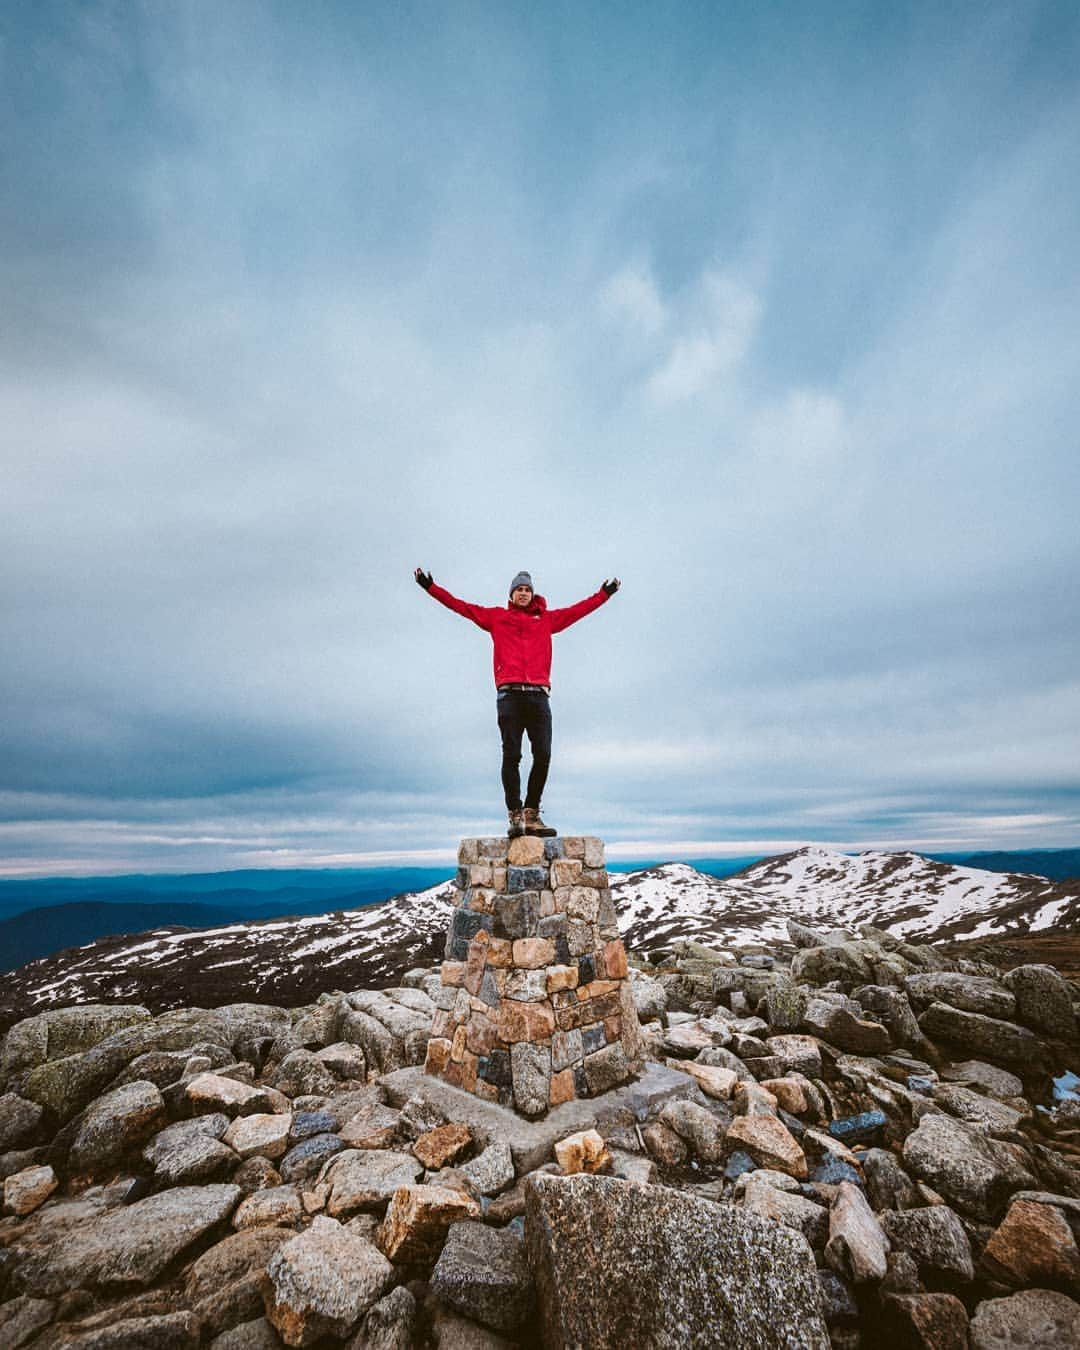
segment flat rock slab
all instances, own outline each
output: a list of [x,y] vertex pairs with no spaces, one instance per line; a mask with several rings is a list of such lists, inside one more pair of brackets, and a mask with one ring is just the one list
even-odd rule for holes
[[697,1096],[698,1087],[690,1075],[650,1062],[637,1079],[593,1098],[572,1100],[551,1110],[542,1120],[528,1121],[509,1108],[487,1102],[425,1073],[421,1067],[405,1068],[381,1078],[389,1102],[398,1107],[414,1096],[435,1107],[447,1120],[468,1125],[479,1139],[505,1139],[509,1144],[518,1175],[533,1171],[551,1158],[555,1141],[593,1126],[599,1118],[616,1109],[630,1109],[639,1121],[660,1109],[666,1100]]
[[614,1179],[579,1175],[567,1178],[538,1175],[526,1186],[526,1247],[535,1282],[545,1347],[579,1347],[583,1350],[622,1350],[630,1345],[676,1350],[691,1344],[705,1350],[828,1350],[830,1339],[822,1316],[813,1253],[803,1237],[771,1221],[662,1187],[635,1186]]
[[111,1211],[94,1221],[71,1228],[62,1242],[52,1242],[43,1250],[29,1250],[19,1264],[19,1276],[30,1294],[58,1295],[74,1288],[102,1285],[147,1286],[184,1249],[229,1216],[243,1194],[235,1184],[177,1188],[149,1197],[129,1207]]

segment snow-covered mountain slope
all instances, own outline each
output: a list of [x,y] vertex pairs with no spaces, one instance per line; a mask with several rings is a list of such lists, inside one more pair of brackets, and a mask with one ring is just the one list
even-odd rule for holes
[[726,946],[785,939],[787,917],[817,927],[853,927],[865,922],[919,941],[1029,933],[1059,927],[1080,929],[1080,882],[1056,883],[1040,877],[990,872],[938,862],[910,852],[868,852],[852,856],[813,846],[765,860],[722,880],[704,875],[686,864],[667,864],[616,880],[614,888],[622,927],[631,945],[658,946],[681,936]]
[[367,907],[312,916],[237,923],[205,929],[162,928],[132,936],[107,937],[33,961],[5,975],[0,1023],[45,1007],[93,1001],[138,1001],[156,1010],[184,1005],[217,1006],[226,1001],[253,1000],[295,1007],[314,1001],[323,991],[386,987],[412,966],[440,961],[454,890],[451,880],[422,892],[404,894]]
[[[988,872],[934,861],[913,853],[868,852],[852,857],[815,846],[762,861],[721,881],[680,862],[612,877],[612,891],[624,936],[631,947],[657,948],[684,937],[723,947],[786,941],[786,920],[790,917],[814,927],[854,927],[865,922],[919,940],[1016,935],[1057,929],[1080,931],[1080,881],[1057,883],[1040,877]],[[92,1001],[135,1000],[155,1008],[254,1000],[295,1006],[313,1001],[323,991],[392,985],[409,966],[438,962],[455,892],[450,881],[422,892],[402,895],[365,908],[292,919],[275,919],[196,930],[164,928],[134,936],[106,938],[29,963],[6,976],[0,1024],[44,1007]]]

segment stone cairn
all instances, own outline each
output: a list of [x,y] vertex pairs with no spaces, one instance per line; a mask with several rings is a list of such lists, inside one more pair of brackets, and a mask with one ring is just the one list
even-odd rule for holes
[[603,842],[596,837],[523,838],[466,838],[460,843],[456,883],[458,899],[448,931],[441,989],[427,1052],[425,1071],[484,1099],[506,1105],[530,1119],[576,1097],[593,1097],[631,1078],[641,1065],[641,1037],[605,866]]

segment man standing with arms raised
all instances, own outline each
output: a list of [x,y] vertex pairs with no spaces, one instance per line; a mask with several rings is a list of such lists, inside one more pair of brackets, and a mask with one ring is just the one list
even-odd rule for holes
[[[434,582],[431,573],[417,567],[414,579],[443,605],[477,624],[492,636],[498,719],[502,742],[502,781],[509,818],[508,835],[554,836],[557,830],[544,825],[539,809],[550,763],[552,726],[550,704],[551,637],[603,605],[621,586],[617,578],[605,582],[593,595],[562,609],[548,610],[544,596],[535,594],[529,572],[519,572],[512,582],[506,608],[480,606],[462,601]],[[533,760],[523,802],[521,796],[520,767],[522,736],[528,734]]]

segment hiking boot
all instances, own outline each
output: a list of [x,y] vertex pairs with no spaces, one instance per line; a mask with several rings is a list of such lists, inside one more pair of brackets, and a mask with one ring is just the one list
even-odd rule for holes
[[525,834],[524,811],[520,809],[509,811],[509,821],[507,833],[510,838],[515,838]]
[[548,837],[553,837],[557,835],[557,830],[546,825],[542,820],[539,809],[526,807],[523,812],[524,820],[524,833],[531,836]]

